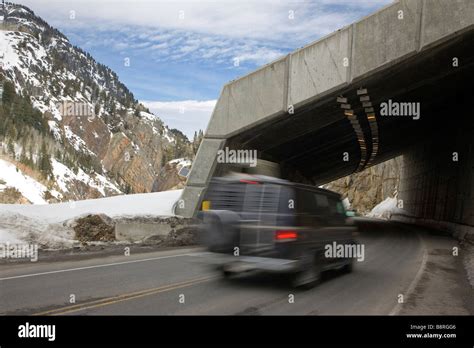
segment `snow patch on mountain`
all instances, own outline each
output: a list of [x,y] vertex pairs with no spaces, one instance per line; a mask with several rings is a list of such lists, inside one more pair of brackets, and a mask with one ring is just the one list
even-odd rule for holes
[[[47,202],[44,198],[44,195],[48,188],[30,177],[26,175],[13,164],[0,159],[0,179],[6,183],[2,185],[3,189],[0,187],[2,191],[7,187],[14,187],[27,199],[34,204],[47,204]],[[51,194],[57,198],[60,198],[60,193],[52,189]]]
[[[33,66],[42,68],[50,72],[51,66],[46,62],[45,58],[47,54],[46,50],[36,42],[35,38],[29,34],[22,32],[4,31],[0,30],[0,56],[3,69],[7,70],[8,69],[19,72],[24,81],[19,80],[19,74],[14,74],[16,90],[22,91],[24,83],[28,83],[33,86],[39,87],[43,84],[38,79],[35,73],[36,69],[32,69]],[[25,44],[25,49],[20,51],[21,46]]]
[[89,175],[79,168],[77,174],[63,164],[59,162],[55,159],[52,159],[53,174],[60,189],[66,193],[69,189],[69,185],[71,185],[75,180],[83,182],[85,184],[98,190],[101,194],[105,196],[105,189],[108,189],[114,191],[118,194],[122,193],[119,188],[102,175],[96,173],[94,179]]
[[183,158],[177,158],[179,159],[174,159],[168,162],[170,164],[176,164],[179,168],[187,166],[191,166],[192,162],[191,160]]
[[[77,135],[71,130],[69,126],[64,126],[64,132],[65,136],[69,141],[69,143],[73,146],[76,151],[81,151],[87,153],[88,153],[94,156],[95,154],[91,151],[88,148],[85,142],[81,137]],[[59,129],[57,125],[52,127],[52,131],[54,129]]]
[[[156,178],[161,172],[163,164],[176,157],[193,157],[198,141],[193,144],[178,130],[170,129],[156,116],[136,100],[133,94],[119,79],[116,73],[106,66],[97,62],[90,54],[72,45],[64,35],[22,5],[6,3],[5,25],[0,32],[0,77],[20,97],[29,101],[45,122],[35,129],[41,133],[18,138],[13,134],[27,134],[28,129],[36,125],[28,117],[18,130],[11,131],[14,116],[12,112],[9,116],[10,125],[0,140],[10,145],[3,153],[35,170],[39,168],[38,159],[49,159],[55,172],[50,173],[48,164],[40,172],[47,181],[53,176],[55,181],[46,185],[70,190],[62,192],[62,200],[92,198],[101,195],[106,196],[124,192],[149,192]],[[85,115],[74,111],[74,116],[65,111],[71,103],[80,110],[82,106],[89,112]],[[16,151],[19,143],[23,147],[22,152]],[[38,114],[30,113],[36,121]]]

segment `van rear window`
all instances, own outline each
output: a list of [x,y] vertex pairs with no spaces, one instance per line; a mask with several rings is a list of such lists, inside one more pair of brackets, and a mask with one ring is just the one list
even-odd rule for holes
[[332,197],[329,197],[325,194],[302,189],[299,189],[298,192],[297,207],[299,213],[308,214],[324,215],[337,213],[337,204],[338,200]]
[[276,213],[280,204],[280,195],[281,185],[267,184],[249,184],[242,182],[215,182],[210,185],[206,196],[206,200],[210,201],[210,208],[213,210],[230,210],[236,212],[253,212]]
[[322,209],[328,208],[329,206],[329,204],[328,197],[322,194],[315,193],[316,203],[317,208]]

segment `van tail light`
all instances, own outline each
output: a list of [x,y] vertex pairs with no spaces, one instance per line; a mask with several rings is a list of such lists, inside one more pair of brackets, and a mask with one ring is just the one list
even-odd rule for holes
[[290,230],[277,230],[275,233],[275,240],[279,242],[296,241],[298,236],[296,231]]
[[248,184],[252,184],[256,185],[260,183],[257,181],[242,179],[241,178],[240,182]]

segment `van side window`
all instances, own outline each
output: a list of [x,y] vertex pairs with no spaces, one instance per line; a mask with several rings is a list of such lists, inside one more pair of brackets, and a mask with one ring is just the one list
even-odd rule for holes
[[312,191],[301,189],[298,192],[298,203],[299,201],[298,211],[299,213],[317,215],[326,215],[330,213],[330,204],[329,200],[327,196],[321,193],[312,192]]
[[316,192],[315,196],[316,198],[316,202],[318,209],[323,210],[329,207],[329,202],[328,197],[322,194],[317,194]]
[[296,191],[294,188],[290,187],[282,186],[280,191],[279,206],[279,213],[284,214],[295,214],[298,208],[298,202],[296,196]]
[[337,213],[341,215],[345,215],[345,210],[342,202],[341,201],[337,201],[336,207]]
[[298,189],[297,202],[298,211],[299,213],[308,214],[315,214],[317,209],[317,206],[315,196],[313,192],[305,190],[300,189],[299,191]]
[[334,198],[330,198],[329,201],[330,207],[330,211],[331,215],[340,216],[345,216],[345,211],[342,202],[339,200]]

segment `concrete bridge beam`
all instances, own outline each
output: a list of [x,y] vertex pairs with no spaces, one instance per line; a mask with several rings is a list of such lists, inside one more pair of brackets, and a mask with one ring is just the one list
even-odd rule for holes
[[[182,198],[185,208],[177,207],[176,213],[188,217],[194,214],[209,180],[212,176],[216,167],[216,153],[233,137],[246,131],[290,117],[297,117],[299,113],[309,109],[315,109],[322,101],[343,92],[357,89],[365,82],[374,81],[383,72],[390,71],[391,67],[406,61],[420,54],[473,30],[474,26],[474,0],[400,0],[357,22],[294,52],[247,75],[225,85],[214,110],[203,141],[195,160]],[[322,118],[326,116],[314,111],[314,118]],[[385,85],[391,81],[381,81]]]

